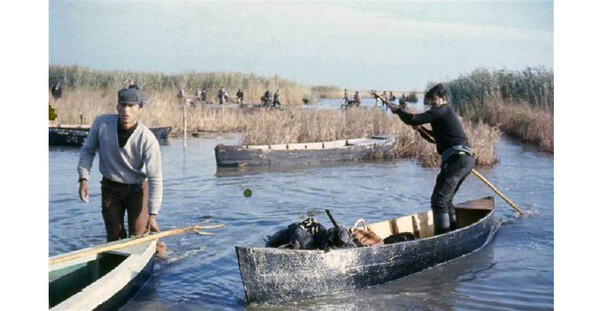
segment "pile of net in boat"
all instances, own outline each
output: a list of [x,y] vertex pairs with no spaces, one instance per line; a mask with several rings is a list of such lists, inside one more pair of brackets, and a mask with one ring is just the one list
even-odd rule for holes
[[405,235],[399,239],[393,239],[387,238],[384,240],[378,237],[375,233],[354,228],[350,229],[343,226],[335,226],[328,229],[323,225],[317,222],[311,216],[301,222],[292,223],[286,228],[277,232],[271,236],[267,236],[265,247],[293,249],[317,250],[324,250],[372,246],[394,243],[402,241],[414,240],[414,234],[412,237]]

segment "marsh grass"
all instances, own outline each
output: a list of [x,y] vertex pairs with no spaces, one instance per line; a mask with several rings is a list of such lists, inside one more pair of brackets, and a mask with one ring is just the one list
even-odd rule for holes
[[[439,158],[434,145],[426,142],[411,128],[402,123],[396,115],[388,115],[377,109],[359,108],[345,110],[304,110],[295,108],[279,110],[199,107],[195,108],[188,107],[186,113],[189,132],[243,132],[242,144],[271,144],[313,142],[366,137],[373,135],[392,135],[397,137],[396,149],[386,157],[414,158],[425,166],[439,166]],[[63,97],[52,104],[58,115],[55,124],[79,124],[79,116],[83,114],[83,124],[90,124],[97,115],[108,113],[116,113],[116,93],[95,89],[89,90],[78,89],[65,93]],[[140,119],[146,126],[171,126],[173,134],[183,133],[183,106],[168,95],[152,92],[146,96],[148,102],[144,107]],[[499,137],[499,130],[480,122],[463,122],[465,130],[475,150],[477,165],[489,166],[497,162],[496,147]]]
[[74,92],[81,89],[86,90],[109,90],[113,91],[125,87],[125,81],[131,77],[142,89],[143,93],[160,93],[164,97],[171,97],[174,101],[177,91],[181,88],[185,89],[188,97],[192,98],[197,89],[207,88],[208,101],[216,102],[218,90],[223,86],[230,96],[230,100],[235,100],[235,94],[238,89],[243,89],[245,102],[259,103],[261,97],[268,88],[272,94],[275,90],[280,89],[280,98],[283,106],[293,106],[302,104],[304,98],[311,98],[311,90],[309,86],[283,79],[279,76],[265,77],[252,74],[246,74],[238,72],[187,72],[176,74],[166,74],[158,72],[110,71],[100,71],[78,66],[62,66],[50,65],[49,70],[49,86],[60,82],[65,89],[64,93]]
[[509,71],[505,70],[491,71],[484,69],[478,69],[468,74],[446,83],[449,93],[449,101],[455,110],[471,120],[480,120],[486,123],[499,128],[507,134],[518,138],[525,142],[534,143],[547,152],[553,152],[554,128],[553,112],[554,96],[553,72],[542,67],[529,67],[522,71]]

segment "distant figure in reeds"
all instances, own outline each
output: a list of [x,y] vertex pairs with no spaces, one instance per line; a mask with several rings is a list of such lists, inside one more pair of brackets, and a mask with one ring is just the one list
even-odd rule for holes
[[407,98],[403,93],[403,97],[405,98],[406,102],[416,103],[418,102],[418,98],[416,92],[410,92]]
[[203,88],[200,94],[201,102],[203,104],[205,104],[207,101],[207,90],[204,88]]
[[221,88],[218,92],[218,96],[219,104],[223,104],[224,102],[228,102],[229,95],[227,93],[224,88],[225,87],[221,87]]
[[239,88],[236,94],[238,104],[241,106],[243,105],[244,95],[243,91],[240,89]]
[[[124,88],[118,92],[117,110],[118,114],[106,114],[98,116],[94,121],[85,142],[80,151],[79,163],[77,168],[80,184],[78,193],[82,201],[89,202],[89,188],[88,183],[90,171],[97,150],[100,158],[99,169],[102,175],[101,198],[102,211],[108,242],[127,237],[124,222],[124,216],[127,211],[129,236],[139,236],[152,231],[156,232],[160,231],[157,221],[157,217],[162,201],[162,179],[161,154],[158,141],[152,132],[138,120],[144,104],[140,90]],[[164,252],[164,244],[157,246],[157,252]]]
[[361,102],[361,97],[359,92],[357,91],[356,90],[353,98],[353,106],[358,107],[360,106]]
[[272,107],[276,108],[280,108],[281,105],[279,97],[279,90],[276,90],[273,96],[273,102]]
[[128,82],[129,85],[128,86],[129,89],[135,89],[139,90],[140,89],[138,85],[136,84],[135,83],[134,79],[129,79]]
[[267,89],[267,90],[261,98],[262,106],[267,108],[271,106],[271,94],[269,89]]
[[196,108],[197,103],[198,104],[202,104],[201,96],[202,92],[201,89],[198,88],[194,94],[194,99],[191,103],[192,108]]
[[[376,108],[379,103],[379,97],[378,97],[374,95],[375,101],[375,105],[374,105]],[[385,104],[383,103],[381,104],[385,106]],[[376,92],[375,90],[372,92]]]
[[180,102],[180,103],[184,101],[185,97],[185,91],[182,87],[181,90],[180,88],[177,94],[177,97]]
[[395,102],[396,98],[393,94],[392,91],[390,91],[389,96],[389,101],[391,102]]
[[[428,90],[425,96],[424,103],[432,108],[420,114],[411,114],[405,111],[405,103],[401,101],[400,105],[390,104],[390,110],[399,116],[403,122],[414,127],[428,141],[436,144],[436,148],[442,159],[441,170],[437,177],[436,183],[431,198],[431,207],[433,212],[434,230],[436,235],[448,232],[457,228],[456,213],[452,202],[455,194],[462,183],[474,168],[473,152],[458,117],[447,103],[447,91],[441,83]],[[431,125],[432,131],[420,126],[427,123]]]
[[56,100],[60,99],[62,95],[62,90],[61,83],[59,83],[53,85],[50,90],[53,97]]

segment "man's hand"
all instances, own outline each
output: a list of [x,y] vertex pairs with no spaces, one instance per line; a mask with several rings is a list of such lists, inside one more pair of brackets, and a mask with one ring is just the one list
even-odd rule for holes
[[160,232],[160,229],[156,219],[156,215],[152,214],[151,214],[148,220],[148,222],[146,228],[146,232],[150,231],[151,232]]
[[[146,232],[160,232],[160,228],[159,227],[156,219],[156,215],[152,214],[151,214],[148,220],[147,226],[146,228]],[[162,258],[166,258],[167,255],[166,250],[166,246],[161,240],[157,241],[156,249],[156,253],[158,257]]]
[[80,199],[84,202],[87,203],[89,202],[89,192],[88,181],[84,179],[80,181],[79,191],[78,191]]

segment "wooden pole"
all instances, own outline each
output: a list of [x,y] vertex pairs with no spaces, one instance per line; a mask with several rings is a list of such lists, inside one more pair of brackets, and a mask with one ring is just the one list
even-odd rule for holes
[[[514,209],[521,215],[525,214],[516,204],[502,193],[490,182],[482,175],[477,171],[473,168],[472,173],[476,176],[489,187],[497,194]],[[413,127],[413,128],[424,135],[433,142],[435,142],[435,138],[433,137],[426,131],[420,126]],[[390,103],[375,92],[373,90],[372,93],[373,95],[379,98],[389,107]]]
[[52,257],[49,260],[49,265],[51,265],[71,260],[88,255],[96,254],[129,246],[135,245],[149,241],[180,234],[188,232],[194,232],[203,235],[213,235],[212,233],[199,231],[201,229],[209,229],[220,228],[224,226],[224,224],[217,224],[213,225],[197,225],[165,231],[149,235],[134,237],[113,242],[107,243],[76,251]]

